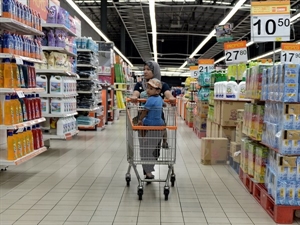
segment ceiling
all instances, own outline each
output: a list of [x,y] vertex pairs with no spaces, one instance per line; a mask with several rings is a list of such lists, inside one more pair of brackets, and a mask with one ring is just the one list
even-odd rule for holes
[[[155,8],[157,28],[157,42],[158,62],[162,68],[172,67],[179,68],[207,35],[212,31],[215,25],[219,24],[232,8],[238,0],[155,0]],[[124,25],[126,33],[126,42],[124,55],[131,61],[134,66],[142,67],[144,60],[153,59],[151,26],[148,0],[108,0],[107,5],[107,37],[114,42],[117,48],[121,49],[121,31]],[[247,0],[229,21],[234,24],[233,35],[235,40],[246,40],[250,41],[250,1]],[[101,30],[101,0],[73,0],[81,9],[95,24]],[[198,53],[194,58],[213,58],[216,60],[224,55],[222,44],[217,42],[214,36]],[[248,49],[249,54],[248,58],[252,58],[263,53],[273,49],[273,43],[252,44]],[[299,13],[300,0],[291,0],[292,15]],[[295,35],[291,35],[294,40],[300,40],[300,24],[298,21],[294,24]],[[276,43],[276,47],[280,47],[280,43]]]

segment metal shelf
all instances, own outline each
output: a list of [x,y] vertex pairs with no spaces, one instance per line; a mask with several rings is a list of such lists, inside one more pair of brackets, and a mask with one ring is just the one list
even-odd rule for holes
[[74,53],[70,51],[65,48],[59,47],[46,46],[42,46],[42,50],[47,51],[56,51],[62,53],[69,55],[67,56],[77,57],[77,54]]
[[[0,53],[0,58],[18,58],[24,61],[36,63],[44,63],[44,61],[38,59],[22,56],[17,55],[13,54],[5,53]],[[1,20],[1,16],[0,18]]]
[[78,94],[89,94],[98,93],[100,92],[96,90],[94,91],[77,91]]
[[40,97],[48,97],[59,98],[74,97],[79,95],[76,93],[64,93],[66,94],[58,93],[56,94],[52,93],[50,94],[42,93],[41,92]]
[[0,125],[0,130],[16,130],[16,129],[28,127],[33,125],[38,124],[45,121],[46,120],[43,116],[42,118],[32,120],[16,124],[10,125]]
[[2,150],[4,151],[0,152],[4,154],[0,154],[0,165],[8,166],[11,165],[20,165],[20,164],[25,162],[44,152],[48,149],[46,147],[42,147],[42,148],[35,150],[32,152],[22,157],[15,160],[9,160],[5,159],[7,154],[7,151]]
[[72,76],[79,77],[79,75],[75,73],[69,71],[63,70],[47,69],[36,69],[36,73],[39,74],[59,74],[63,75]]
[[48,117],[63,118],[73,116],[78,115],[78,112],[70,112],[68,113],[59,113],[55,114],[54,112],[54,114],[48,113],[44,113],[42,114],[44,118],[45,117],[50,118]]
[[71,140],[73,136],[77,135],[79,132],[80,131],[76,130],[65,134],[66,135],[57,135],[47,134],[45,133],[43,134],[44,140],[56,139],[65,140]]
[[14,93],[18,91],[21,91],[25,93],[37,93],[45,91],[44,88],[0,88],[0,93]]
[[95,53],[95,52],[89,49],[77,49],[77,52],[88,52]]
[[96,69],[98,67],[88,64],[77,64],[77,67],[83,67],[92,68]]
[[6,18],[2,17],[0,19],[0,25],[2,29],[12,32],[15,32],[19,34],[30,35],[39,35],[44,36],[44,34],[43,32],[31,27],[24,24],[20,22],[10,18]]
[[251,102],[251,99],[228,99],[214,98],[214,100],[225,101],[240,102]]
[[90,112],[95,111],[99,109],[99,106],[96,106],[96,107],[88,109],[82,108],[77,108],[77,111],[86,111]]
[[63,30],[67,32],[68,34],[68,36],[72,36],[76,37],[77,35],[72,31],[65,26],[66,25],[61,24],[45,23],[43,23],[42,26],[43,28],[48,29],[58,28]]

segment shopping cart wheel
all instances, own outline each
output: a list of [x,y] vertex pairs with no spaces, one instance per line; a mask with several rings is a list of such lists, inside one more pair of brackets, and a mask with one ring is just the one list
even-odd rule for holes
[[129,185],[130,187],[131,175],[132,174],[127,173],[126,172],[125,179],[128,187]]
[[169,194],[170,190],[169,192],[169,186],[165,186],[164,189],[165,200],[167,201],[168,199]]
[[138,195],[139,196],[139,200],[142,200],[143,192],[143,187],[142,186],[138,186],[137,196]]
[[176,179],[175,174],[172,174],[171,177],[171,186],[174,187],[175,181]]

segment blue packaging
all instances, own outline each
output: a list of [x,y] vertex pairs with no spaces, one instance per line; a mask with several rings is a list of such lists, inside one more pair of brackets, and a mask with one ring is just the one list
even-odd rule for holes
[[278,205],[285,205],[286,203],[286,182],[279,180],[277,180],[276,184],[277,184],[273,191],[273,196],[275,200],[275,204]]
[[292,153],[292,140],[281,139],[279,145],[279,152],[284,155],[291,155]]
[[299,65],[297,64],[284,64],[283,67],[283,72],[284,80],[285,84],[290,83],[298,83],[299,77]]
[[298,182],[300,181],[296,182],[295,195],[295,205],[300,206],[300,182]]
[[288,168],[287,167],[279,166],[278,165],[277,169],[276,173],[277,172],[276,176],[278,181],[287,181]]
[[297,159],[297,172],[296,179],[299,184],[300,184],[300,156],[298,156]]
[[292,84],[285,84],[284,87],[283,98],[283,102],[298,102],[298,96],[299,92],[298,87],[299,85],[294,83]]
[[300,140],[292,140],[292,147],[291,154],[294,155],[299,155],[300,153]]
[[294,181],[292,182],[287,182],[286,185],[286,200],[285,198],[286,205],[296,205],[296,182]]
[[285,114],[284,116],[283,125],[283,129],[286,130],[292,130],[294,125],[293,124],[294,120],[294,116],[289,114]]
[[296,181],[297,173],[297,167],[289,167],[287,171],[287,180],[288,184],[290,182],[294,182]]

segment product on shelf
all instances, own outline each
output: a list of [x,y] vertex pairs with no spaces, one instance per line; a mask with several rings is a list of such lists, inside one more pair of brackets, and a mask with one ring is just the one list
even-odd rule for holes
[[[75,112],[77,107],[76,106],[76,99],[73,97],[69,97],[71,98],[51,98],[50,102],[50,106],[51,114],[55,114],[70,113]],[[47,107],[46,108],[47,110]]]
[[72,117],[60,118],[51,118],[50,128],[56,130],[56,135],[63,136],[71,132],[75,132],[77,129],[77,124],[76,120],[74,116],[70,116]]
[[246,105],[245,103],[244,119],[243,121],[245,134],[258,141],[261,141],[262,139],[263,128],[264,122],[264,115],[267,115],[267,111],[266,114],[265,113],[265,106],[262,105],[252,104],[247,103]]
[[6,0],[2,2],[2,8],[3,14],[2,12],[2,17],[9,18],[13,19],[28,26],[36,29],[41,31],[42,30],[41,25],[41,18],[39,13],[27,6],[17,1],[11,0]]
[[76,47],[79,49],[88,49],[94,52],[98,51],[98,44],[90,37],[86,38],[88,37],[78,37],[78,39],[77,37],[75,41],[76,43]]

